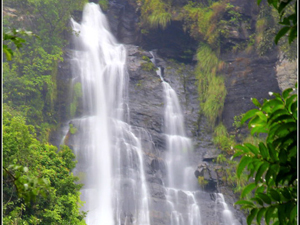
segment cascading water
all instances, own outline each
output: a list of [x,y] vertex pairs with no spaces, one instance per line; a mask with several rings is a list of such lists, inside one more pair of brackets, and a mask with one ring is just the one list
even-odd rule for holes
[[[166,196],[169,202],[172,212],[170,216],[170,225],[202,225],[202,221],[200,213],[200,208],[195,196],[199,191],[193,189],[191,180],[187,179],[193,170],[190,166],[189,155],[192,151],[192,144],[190,139],[185,135],[184,119],[176,92],[172,88],[169,83],[165,81],[162,75],[162,71],[160,67],[157,68],[157,75],[161,78],[165,96],[165,114],[164,112],[165,133],[167,144],[167,150],[166,161],[168,169],[168,175],[166,191],[167,195]],[[220,193],[215,193],[215,205],[221,207],[215,207],[216,220],[209,224],[222,224],[235,225],[240,224],[234,217],[225,201],[224,196]],[[154,65],[156,65],[154,53],[150,52],[153,57],[151,60]],[[221,217],[217,216],[221,212]]]
[[236,221],[231,211],[230,211],[222,193],[217,193],[216,196],[216,204],[221,204],[223,208],[222,213],[222,218],[223,224],[237,225],[238,223],[238,221]]
[[[188,157],[193,147],[190,139],[186,137],[184,125],[184,117],[182,113],[179,101],[176,93],[169,84],[163,79],[161,69],[159,66],[156,74],[161,78],[165,96],[165,110],[164,115],[165,133],[167,145],[167,153],[166,160],[168,171],[167,187],[166,188],[168,200],[172,211],[170,221],[172,225],[201,225],[201,219],[199,206],[197,204],[193,192],[190,187],[189,182],[185,182],[186,174],[185,172],[190,170]],[[153,52],[150,52],[153,57],[151,61],[156,64]]]
[[73,78],[82,85],[83,116],[71,121],[78,130],[73,142],[74,150],[78,160],[77,166],[74,173],[84,172],[83,186],[81,199],[86,202],[82,210],[88,211],[86,219],[87,224],[116,225],[126,224],[149,225],[149,216],[147,190],[144,173],[141,144],[140,140],[134,134],[131,127],[127,122],[125,115],[129,115],[127,100],[127,94],[128,76],[126,68],[126,51],[123,45],[119,44],[109,31],[107,21],[99,6],[93,3],[88,3],[83,10],[83,18],[81,24],[71,20],[73,30],[78,34],[74,36],[75,47],[73,60]]

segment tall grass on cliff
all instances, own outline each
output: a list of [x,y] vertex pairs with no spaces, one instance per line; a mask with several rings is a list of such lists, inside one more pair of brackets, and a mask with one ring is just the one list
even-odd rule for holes
[[169,13],[170,6],[161,0],[145,0],[142,2],[141,13],[142,23],[151,28],[156,28],[160,27],[164,30],[171,21],[172,16],[170,12]]
[[197,58],[198,62],[195,71],[198,85],[198,89],[200,104],[203,113],[208,119],[213,127],[218,117],[220,117],[223,109],[226,93],[227,93],[223,76],[217,75],[217,72],[221,70],[225,62],[220,61],[212,49],[206,44],[202,43],[199,47],[197,53]]

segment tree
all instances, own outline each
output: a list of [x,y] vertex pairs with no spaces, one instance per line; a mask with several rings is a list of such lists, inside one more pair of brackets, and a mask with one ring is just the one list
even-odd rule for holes
[[5,106],[3,125],[3,166],[4,170],[3,185],[3,204],[4,224],[10,224],[14,223],[21,224],[85,224],[84,219],[85,213],[79,211],[82,204],[79,197],[82,185],[74,183],[79,180],[71,172],[76,164],[75,157],[71,149],[66,146],[62,146],[58,152],[56,147],[48,144],[43,144],[36,140],[34,126],[26,125],[23,117],[12,114]]
[[248,125],[252,135],[256,134],[267,133],[267,137],[265,142],[261,142],[256,146],[246,143],[234,147],[238,150],[234,157],[243,155],[237,168],[238,178],[246,167],[249,172],[248,179],[254,177],[254,182],[247,185],[242,192],[241,197],[244,197],[252,191],[254,192],[254,197],[249,200],[239,200],[235,204],[241,204],[243,208],[247,208],[251,211],[246,221],[249,225],[255,217],[259,225],[263,216],[268,225],[271,221],[275,224],[295,224],[297,220],[297,94],[290,94],[296,89],[288,88],[281,95],[276,93],[269,93],[276,98],[269,100],[264,100],[262,106],[256,99],[252,99],[253,103],[260,109],[253,109],[247,112],[241,121],[243,123],[250,118]]

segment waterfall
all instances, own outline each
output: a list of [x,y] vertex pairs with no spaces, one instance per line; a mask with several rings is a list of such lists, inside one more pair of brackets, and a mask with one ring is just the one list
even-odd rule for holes
[[[185,135],[184,118],[180,105],[178,97],[176,93],[169,83],[164,80],[161,68],[158,66],[157,74],[161,79],[164,91],[165,99],[164,121],[167,146],[166,160],[168,171],[168,175],[166,191],[166,196],[171,209],[170,221],[170,225],[202,225],[200,202],[196,200],[196,195],[200,191],[193,190],[192,183],[188,177],[193,173],[193,169],[190,165],[189,155],[193,150],[192,141]],[[222,193],[214,193],[215,197],[215,220],[209,224],[222,224],[235,225],[240,224],[234,217],[227,204]],[[151,50],[150,52],[153,58],[151,60],[156,67],[156,61],[155,56]],[[221,213],[221,217],[217,215]]]
[[[167,146],[167,151],[166,160],[168,172],[168,177],[166,191],[167,189],[167,198],[171,206],[172,211],[170,220],[171,224],[169,225],[201,225],[201,218],[199,205],[197,203],[194,194],[196,193],[191,190],[190,183],[186,181],[186,172],[190,170],[188,157],[192,150],[193,149],[191,140],[185,135],[184,118],[177,95],[168,82],[163,79],[161,68],[158,66],[157,74],[161,79],[164,91],[165,99],[164,121]],[[151,60],[154,65],[156,65],[154,53],[150,52],[153,57]]]
[[221,204],[223,208],[222,215],[222,220],[224,224],[237,225],[238,223],[238,221],[236,221],[232,213],[229,209],[227,203],[225,202],[224,195],[221,193],[217,193],[216,196],[216,204]]
[[119,225],[123,224],[150,225],[147,192],[144,170],[141,143],[140,139],[134,134],[126,116],[129,115],[128,102],[128,74],[126,68],[126,50],[124,46],[118,43],[109,30],[107,19],[97,4],[89,3],[84,7],[82,20],[80,24],[71,19],[72,28],[76,33],[73,37],[75,45],[72,62],[73,74],[73,79],[81,84],[83,108],[82,116],[71,121],[78,130],[73,141],[73,146],[78,162],[74,174],[83,174],[80,182],[84,184],[81,197],[84,202],[83,210],[88,211],[86,219],[87,224]]

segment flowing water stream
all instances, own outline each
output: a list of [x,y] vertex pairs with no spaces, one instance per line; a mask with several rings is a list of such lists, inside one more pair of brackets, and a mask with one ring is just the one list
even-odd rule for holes
[[[186,174],[185,172],[190,170],[189,155],[193,149],[191,140],[185,135],[184,118],[177,94],[172,88],[169,83],[164,80],[162,75],[162,71],[160,67],[158,67],[157,74],[161,79],[164,91],[165,99],[164,121],[167,146],[167,151],[166,160],[168,172],[168,177],[166,185],[167,194],[167,198],[170,204],[172,212],[170,220],[172,225],[201,225],[201,220],[200,209],[196,201],[194,194],[195,192],[191,190],[191,187],[188,182],[185,182]],[[156,65],[155,57],[152,51],[150,53],[153,57],[151,60],[154,65]]]
[[107,20],[99,6],[93,3],[89,3],[84,7],[82,20],[80,24],[72,20],[72,26],[74,31],[79,34],[74,36],[75,49],[73,53],[73,79],[81,83],[83,99],[83,117],[71,121],[79,131],[74,141],[74,148],[78,161],[76,170],[84,173],[82,194],[81,199],[86,202],[82,210],[88,211],[86,219],[87,224],[119,225],[123,224],[150,225],[149,216],[147,192],[143,165],[141,144],[139,138],[133,133],[127,117],[129,113],[127,99],[128,74],[126,70],[126,51],[123,45],[119,44],[109,31]]

